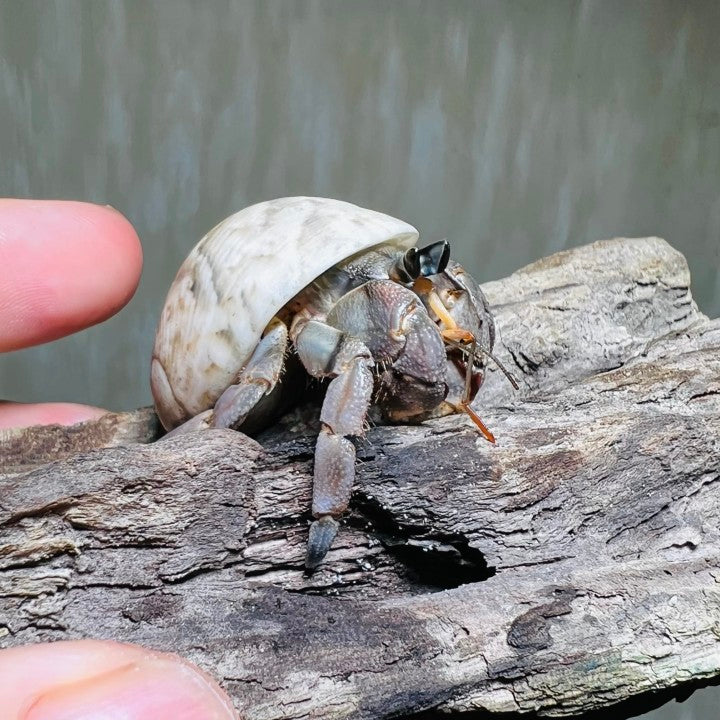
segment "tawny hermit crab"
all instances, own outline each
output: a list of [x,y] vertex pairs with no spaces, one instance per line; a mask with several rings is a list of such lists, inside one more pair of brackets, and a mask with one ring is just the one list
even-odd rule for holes
[[152,360],[151,383],[157,412],[166,429],[178,432],[209,427],[238,428],[264,414],[290,383],[280,381],[289,341],[306,371],[315,378],[330,378],[321,412],[322,427],[316,444],[311,527],[305,565],[313,569],[326,554],[338,530],[336,518],[347,508],[354,476],[355,450],[353,439],[363,434],[368,411],[373,399],[389,421],[408,422],[465,410],[491,442],[493,437],[469,406],[482,381],[485,364],[494,344],[494,324],[486,301],[476,282],[457,263],[449,262],[449,246],[444,240],[417,250],[418,231],[403,221],[338,200],[298,197],[267,201],[247,208],[221,222],[199,242],[182,265],[170,289],[159,323]]

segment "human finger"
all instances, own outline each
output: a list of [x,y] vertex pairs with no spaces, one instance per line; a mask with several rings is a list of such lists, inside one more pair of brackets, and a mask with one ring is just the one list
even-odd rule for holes
[[53,340],[105,320],[127,303],[137,287],[142,265],[142,253],[138,236],[129,221],[120,213],[109,207],[79,202],[0,199],[0,351],[9,351]]
[[99,408],[80,404],[56,402],[48,403],[27,404],[8,401],[0,401],[0,428],[14,428],[53,424],[72,425],[76,423],[98,418],[108,411]]
[[189,662],[177,656],[154,652],[137,646],[90,640],[31,645],[0,651],[0,694],[3,706],[3,717],[13,720],[107,720],[118,718],[125,720],[238,720],[231,701],[214,681]]

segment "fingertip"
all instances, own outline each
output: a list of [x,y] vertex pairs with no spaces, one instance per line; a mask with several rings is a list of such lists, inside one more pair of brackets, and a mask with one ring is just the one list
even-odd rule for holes
[[56,339],[107,319],[127,303],[137,289],[142,267],[142,250],[138,236],[130,222],[114,208],[81,202],[0,199],[0,265],[5,271],[0,278],[0,351],[12,350]]
[[0,651],[0,690],[5,710],[19,720],[88,720],[100,717],[122,717],[129,720],[179,720],[186,718],[196,720],[234,720],[238,717],[229,699],[216,682],[192,664],[178,656],[152,651],[136,646],[103,641],[77,641],[28,646]]
[[26,404],[8,401],[0,401],[0,429],[21,428],[42,425],[63,425],[67,426],[99,418],[109,411],[97,407],[78,404],[57,402],[53,403]]

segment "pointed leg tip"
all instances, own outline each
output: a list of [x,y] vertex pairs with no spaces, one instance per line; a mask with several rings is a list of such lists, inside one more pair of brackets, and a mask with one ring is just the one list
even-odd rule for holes
[[328,515],[320,518],[312,523],[310,528],[305,565],[306,569],[310,571],[314,570],[322,561],[330,548],[338,531],[339,525],[335,519]]

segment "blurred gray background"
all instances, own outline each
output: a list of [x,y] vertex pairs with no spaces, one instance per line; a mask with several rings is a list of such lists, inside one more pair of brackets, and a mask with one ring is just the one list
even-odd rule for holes
[[[148,364],[154,329],[167,287],[190,247],[221,218],[253,202],[291,194],[322,195],[344,199],[401,217],[416,225],[427,240],[449,237],[457,257],[482,281],[500,277],[537,258],[557,250],[612,236],[660,235],[688,256],[697,303],[710,316],[720,312],[720,2],[533,1],[523,2],[284,0],[193,2],[0,0],[0,196],[71,198],[113,204],[135,224],[144,245],[145,267],[140,289],[130,305],[108,323],[47,346],[10,354],[0,362],[0,397],[21,400],[76,400],[119,410],[149,404]],[[684,705],[670,704],[652,714],[653,719],[718,717],[719,692],[705,689]]]

